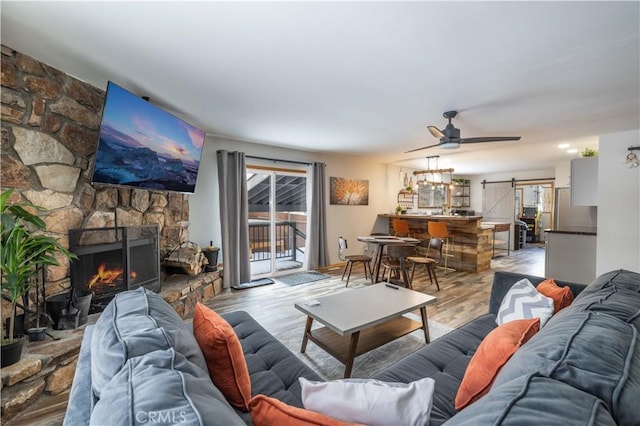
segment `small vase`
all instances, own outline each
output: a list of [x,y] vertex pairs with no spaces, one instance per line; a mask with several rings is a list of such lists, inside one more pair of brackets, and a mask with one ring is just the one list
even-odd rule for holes
[[18,362],[21,358],[24,345],[26,340],[24,336],[14,338],[13,342],[1,345],[1,367],[3,368],[14,364]]

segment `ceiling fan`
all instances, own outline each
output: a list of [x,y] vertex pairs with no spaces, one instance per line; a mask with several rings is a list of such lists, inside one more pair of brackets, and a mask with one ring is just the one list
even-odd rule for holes
[[432,135],[440,140],[440,143],[407,151],[405,152],[408,153],[434,147],[439,147],[445,149],[455,149],[460,147],[460,144],[473,143],[493,142],[500,141],[517,141],[522,138],[518,136],[512,137],[486,137],[460,138],[460,130],[451,123],[452,118],[456,117],[458,111],[448,111],[443,113],[444,118],[449,120],[449,121],[445,128],[441,130],[434,126],[427,126]]

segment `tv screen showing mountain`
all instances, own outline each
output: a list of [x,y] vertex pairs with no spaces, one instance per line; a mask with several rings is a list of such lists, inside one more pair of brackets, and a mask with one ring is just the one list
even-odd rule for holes
[[197,128],[109,81],[103,112],[93,173],[92,184],[105,184],[190,193],[194,192],[205,136],[205,132]]

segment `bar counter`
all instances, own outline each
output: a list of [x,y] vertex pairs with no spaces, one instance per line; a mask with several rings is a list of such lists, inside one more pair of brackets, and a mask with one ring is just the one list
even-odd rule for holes
[[474,272],[481,272],[491,269],[493,229],[482,225],[481,222],[482,216],[411,215],[379,214],[377,220],[387,220],[389,232],[393,236],[392,219],[402,219],[408,222],[412,237],[422,240],[428,240],[430,236],[427,231],[427,224],[429,221],[446,222],[450,234],[453,236],[449,249],[448,267],[461,271]]

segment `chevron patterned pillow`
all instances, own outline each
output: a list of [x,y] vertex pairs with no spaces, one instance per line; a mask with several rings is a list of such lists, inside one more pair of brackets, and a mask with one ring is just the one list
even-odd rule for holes
[[541,329],[553,314],[554,310],[554,304],[553,299],[545,296],[538,292],[531,282],[527,279],[522,279],[514,284],[502,300],[496,319],[496,324],[501,325],[509,321],[525,319],[540,318]]

